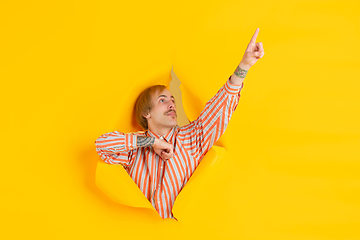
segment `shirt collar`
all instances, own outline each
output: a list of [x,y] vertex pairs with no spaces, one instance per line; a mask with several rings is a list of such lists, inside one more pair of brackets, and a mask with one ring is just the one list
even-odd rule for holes
[[161,136],[153,132],[149,129],[148,128],[147,135],[148,135],[152,137],[155,137],[159,139],[163,139],[167,142],[171,142],[171,143],[173,142],[173,138],[175,130],[179,126],[173,126],[175,127],[171,128],[169,132],[164,135]]

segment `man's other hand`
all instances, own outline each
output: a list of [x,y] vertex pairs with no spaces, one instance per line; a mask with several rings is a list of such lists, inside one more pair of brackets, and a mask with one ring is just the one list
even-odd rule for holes
[[165,141],[160,139],[157,139],[156,137],[153,147],[154,151],[164,160],[167,160],[174,156],[173,147],[173,146]]

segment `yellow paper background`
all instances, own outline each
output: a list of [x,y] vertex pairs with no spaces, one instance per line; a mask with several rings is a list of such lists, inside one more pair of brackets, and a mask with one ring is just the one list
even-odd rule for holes
[[[153,239],[183,238],[238,239],[359,239],[360,213],[360,116],[359,112],[360,70],[360,6],[358,1],[141,1],[134,2],[104,1],[3,1],[0,8],[1,42],[0,67],[2,115],[1,120],[1,143],[2,147],[0,188],[1,192],[1,225],[0,238],[5,239],[86,239],[114,238]],[[246,78],[238,107],[225,133],[216,145],[226,148],[226,153],[203,181],[198,194],[188,203],[191,215],[180,221],[169,219],[163,220],[151,210],[126,206],[116,203],[95,186],[95,175],[98,158],[94,142],[100,134],[116,130],[127,132],[140,130],[132,118],[134,101],[142,90],[154,84],[170,85],[172,65],[180,80],[185,112],[190,120],[194,120],[207,102],[225,82],[240,61],[251,37],[258,26],[261,30],[257,40],[263,42],[266,55],[252,67]]]

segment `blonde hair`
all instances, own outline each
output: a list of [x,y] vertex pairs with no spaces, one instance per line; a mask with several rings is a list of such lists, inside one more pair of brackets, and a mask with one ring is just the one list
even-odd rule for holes
[[153,86],[148,88],[143,91],[139,96],[136,101],[135,106],[135,112],[136,120],[141,127],[145,130],[148,130],[148,124],[147,119],[143,116],[148,114],[152,107],[153,107],[152,98],[156,93],[163,91],[167,87],[163,85],[155,85]]

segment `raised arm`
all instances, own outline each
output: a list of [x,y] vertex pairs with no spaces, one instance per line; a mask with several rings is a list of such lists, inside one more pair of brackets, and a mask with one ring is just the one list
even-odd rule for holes
[[183,143],[183,144],[198,162],[202,159],[207,152],[220,137],[224,133],[232,115],[236,108],[240,97],[240,91],[243,87],[243,83],[240,85],[234,85],[230,84],[230,77],[220,89],[207,103],[197,119],[191,122],[191,123],[180,128],[179,136]]
[[225,131],[232,115],[238,104],[240,96],[240,92],[244,84],[243,82],[250,67],[255,64],[258,59],[263,57],[264,51],[261,43],[256,43],[256,38],[260,29],[257,28],[251,40],[239,65],[233,74],[229,78],[224,85],[216,94],[213,98],[208,101],[200,115],[196,120],[181,128],[179,133],[184,143],[184,144],[197,160],[200,161],[206,153],[221,136]]

